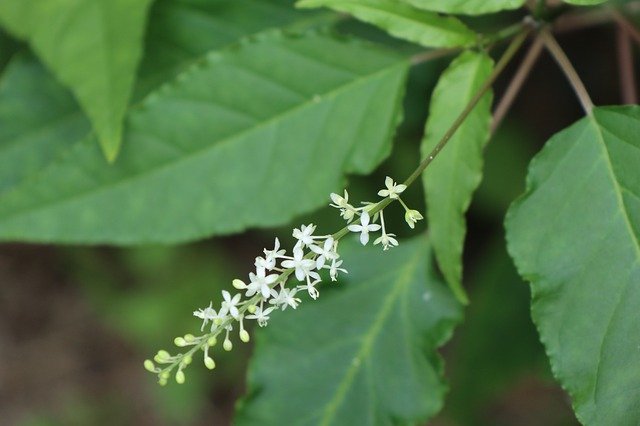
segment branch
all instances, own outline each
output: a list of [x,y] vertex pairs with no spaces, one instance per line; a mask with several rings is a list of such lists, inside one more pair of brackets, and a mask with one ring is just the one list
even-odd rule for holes
[[622,102],[626,104],[638,104],[637,91],[634,70],[634,64],[632,47],[629,35],[622,27],[619,27],[617,31],[617,51],[620,79],[620,87]]
[[634,39],[636,43],[640,44],[640,31],[622,15],[619,11],[612,9],[610,12],[614,20],[620,28],[626,32],[628,36]]
[[538,36],[530,47],[526,55],[515,74],[494,112],[493,118],[490,131],[492,135],[496,130],[508,112],[521,88],[530,73],[542,50],[544,44],[542,38]]
[[591,115],[594,105],[584,85],[570,61],[547,27],[540,32],[540,34],[546,47],[556,62],[560,67],[573,88],[586,114]]

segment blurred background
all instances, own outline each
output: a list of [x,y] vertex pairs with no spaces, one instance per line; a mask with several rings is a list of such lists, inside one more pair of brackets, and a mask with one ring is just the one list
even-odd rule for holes
[[[159,246],[130,248],[53,246],[13,244],[0,244],[0,425],[171,425],[230,424],[236,399],[243,393],[246,368],[252,345],[244,345],[219,360],[214,373],[195,362],[186,384],[157,387],[155,376],[142,369],[142,362],[160,348],[168,348],[174,336],[199,329],[200,321],[190,315],[194,309],[203,307],[236,277],[244,277],[251,269],[254,257],[277,236],[286,241],[290,236],[290,228],[255,230],[243,234],[172,247]],[[504,247],[502,220],[509,203],[523,190],[527,164],[549,136],[582,117],[581,109],[566,81],[548,55],[543,53],[508,116],[487,147],[484,179],[468,214],[469,228],[465,252],[465,284],[472,296],[465,320],[443,352],[450,389],[444,410],[430,425],[577,425],[567,396],[554,381],[529,313],[529,288],[518,277]],[[371,199],[387,174],[402,179],[419,162],[419,146],[431,91],[450,57],[413,67],[407,92],[404,121],[398,131],[392,154],[373,176],[349,179],[348,188],[354,199]],[[559,40],[580,73],[596,105],[621,104],[615,25],[606,24],[559,35]],[[327,231],[339,228],[336,212],[325,209],[294,222],[312,221]],[[369,27],[344,20],[339,29],[380,40],[386,37]],[[495,86],[498,100],[516,68],[516,59]],[[513,21],[521,16],[516,12],[477,22],[478,26]],[[407,192],[409,205],[423,206],[421,190],[417,185]],[[19,45],[0,34],[0,49],[21,49]],[[404,230],[399,209],[386,220],[399,224],[392,229]]]

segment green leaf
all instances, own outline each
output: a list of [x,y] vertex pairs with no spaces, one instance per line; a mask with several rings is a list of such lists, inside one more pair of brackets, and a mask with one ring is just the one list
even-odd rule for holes
[[[438,263],[448,283],[460,301],[467,303],[467,297],[462,286],[462,254],[466,230],[465,213],[469,206],[474,191],[480,183],[482,174],[482,151],[489,138],[492,93],[487,93],[462,124],[434,162],[430,164],[422,176],[427,204],[427,217],[430,237]],[[423,159],[429,154],[492,72],[493,62],[485,53],[464,52],[452,62],[448,69],[443,73],[432,95],[430,110],[421,147]]]
[[303,0],[298,2],[296,6],[309,8],[320,7],[328,7],[337,11],[348,13],[365,22],[378,26],[394,36],[429,47],[452,47],[472,45],[476,40],[476,34],[457,19],[452,17],[443,17],[436,14],[419,10],[393,0]]
[[400,102],[409,61],[370,45],[319,34],[290,37],[271,32],[220,53],[215,52],[176,81],[153,94],[129,115],[125,139],[129,141],[116,165],[106,165],[89,139],[75,146],[68,154],[0,197],[0,239],[13,240],[133,244],[148,242],[176,242],[239,231],[250,226],[271,226],[288,222],[293,217],[327,203],[327,195],[341,186],[344,173],[368,173],[389,153],[391,138],[399,118]]
[[639,345],[640,327],[640,240],[640,107],[596,107],[592,114],[554,136],[531,163],[527,183],[527,192],[510,208],[506,221],[509,251],[520,273],[532,286],[532,315],[551,362],[553,373],[571,396],[576,414],[582,423],[592,425],[636,425],[640,419],[640,349]]
[[444,285],[436,279],[429,263],[430,250],[425,238],[415,238],[385,253],[378,248],[341,243],[344,265],[350,271],[335,289],[327,289],[317,301],[306,301],[295,311],[274,315],[268,327],[260,333],[249,373],[249,395],[240,403],[236,425],[280,425],[285,418],[290,425],[385,425],[423,422],[441,409],[446,386],[443,382],[443,365],[436,349],[449,339],[462,314],[461,309]]
[[90,129],[90,125],[79,109],[72,96],[49,75],[33,58],[23,55],[13,59],[5,71],[0,82],[0,194],[5,192],[44,167],[69,148],[80,138],[86,135]]
[[607,1],[608,0],[563,0],[567,3],[568,3],[576,5],[585,5],[583,6],[592,5],[596,5],[601,4]]
[[516,9],[522,6],[526,0],[401,0],[421,9],[443,13],[447,13],[471,15],[476,15],[492,13],[504,10]]
[[29,42],[33,49],[41,59],[74,94],[91,121],[107,160],[113,161],[117,156],[121,142],[123,120],[131,93],[141,52],[146,13],[151,0],[44,0],[36,2],[26,2],[22,0],[3,0],[0,4],[0,23],[14,35]]

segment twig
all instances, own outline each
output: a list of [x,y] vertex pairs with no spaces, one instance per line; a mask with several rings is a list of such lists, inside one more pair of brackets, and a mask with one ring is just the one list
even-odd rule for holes
[[634,72],[634,64],[632,48],[629,33],[625,31],[622,27],[619,27],[617,31],[617,51],[620,79],[620,89],[622,102],[625,104],[636,104],[638,103],[636,82]]
[[540,34],[546,47],[556,62],[560,67],[573,88],[586,114],[591,115],[594,105],[584,85],[570,61],[547,27],[540,32]]
[[632,24],[618,11],[612,8],[610,11],[612,17],[619,27],[626,32],[628,36],[634,39],[634,41],[640,45],[640,31]]
[[500,124],[508,112],[527,77],[538,58],[544,45],[542,38],[538,36],[533,42],[502,97],[494,112],[491,127],[491,133],[493,134]]
[[463,49],[459,48],[445,48],[443,49],[439,49],[431,50],[419,53],[411,57],[411,64],[415,65],[442,57],[457,53]]

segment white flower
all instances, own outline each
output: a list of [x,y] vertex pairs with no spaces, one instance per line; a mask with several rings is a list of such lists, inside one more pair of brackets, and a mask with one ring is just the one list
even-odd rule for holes
[[423,217],[419,211],[415,210],[406,210],[405,216],[405,220],[409,226],[413,229],[415,228],[415,223],[420,220],[424,218]]
[[339,267],[343,262],[342,260],[338,260],[334,259],[331,264],[329,268],[329,273],[332,281],[337,281],[337,275],[338,271],[345,272],[343,273],[348,273],[346,269],[340,268]]
[[239,312],[237,306],[241,298],[241,294],[237,294],[232,297],[228,291],[224,290],[223,289],[222,293],[224,301],[222,302],[220,311],[219,315],[225,316],[229,312],[233,318],[238,319],[239,317]]
[[296,243],[296,247],[304,246],[308,246],[312,244],[314,240],[313,233],[316,229],[316,225],[310,224],[306,226],[301,224],[301,229],[295,228],[292,235],[299,241]]
[[257,269],[264,268],[262,269],[272,270],[276,265],[276,259],[267,257],[267,258],[260,257],[256,257],[254,264],[254,265]]
[[286,252],[284,249],[280,250],[280,243],[278,238],[276,237],[275,239],[274,248],[273,250],[269,250],[265,249],[263,250],[265,254],[265,260],[268,262],[273,262],[275,265],[275,260],[284,256]]
[[398,241],[394,238],[392,238],[396,235],[392,233],[386,234],[388,233],[383,233],[382,236],[381,236],[374,241],[374,245],[380,244],[381,242],[383,246],[383,250],[387,250],[391,247],[399,246],[398,245]]
[[[199,309],[193,312],[193,315],[203,320],[203,323],[201,327],[201,332],[209,321],[214,321],[219,317],[215,310],[212,307],[211,301],[209,306],[203,309]],[[214,325],[212,323],[212,328]]]
[[289,306],[295,310],[301,301],[301,299],[294,297],[298,290],[297,288],[289,289],[283,287],[278,295],[273,299],[271,299],[269,303],[273,304],[282,309],[283,311]]
[[246,316],[247,319],[255,319],[260,327],[266,326],[269,319],[269,314],[276,308],[272,307],[263,310],[262,307],[258,306],[254,313]]
[[366,245],[369,240],[369,232],[374,232],[380,230],[380,225],[376,224],[370,224],[370,218],[368,212],[364,211],[361,216],[360,220],[361,224],[353,224],[348,226],[348,230],[352,232],[361,232],[360,241],[362,245]]
[[334,240],[332,237],[328,237],[325,241],[322,247],[314,245],[310,246],[311,251],[319,255],[316,260],[316,267],[318,270],[322,268],[327,260],[331,260],[335,259],[339,257],[334,248]]
[[377,194],[383,197],[388,197],[392,199],[397,199],[400,193],[404,192],[407,186],[403,184],[396,184],[391,177],[387,176],[385,180],[385,185],[387,189],[381,190]]
[[284,260],[282,263],[282,267],[287,268],[285,269],[295,268],[295,274],[296,278],[300,281],[304,281],[307,276],[309,275],[311,270],[315,267],[315,263],[312,259],[308,259],[304,258],[304,254],[301,247],[296,246],[293,251],[294,256],[292,259]]
[[258,267],[255,274],[251,273],[249,275],[250,282],[247,286],[245,296],[250,297],[257,293],[261,293],[264,299],[270,298],[271,293],[271,289],[270,285],[277,281],[279,274],[274,274],[266,275],[266,271],[264,268]]
[[298,289],[302,290],[306,289],[308,292],[311,298],[315,300],[319,297],[319,292],[315,287],[317,284],[321,282],[319,279],[312,282],[308,279],[307,280],[307,284],[303,286],[298,286]]
[[343,218],[349,222],[352,220],[357,212],[357,209],[348,203],[348,194],[346,190],[344,190],[344,197],[339,196],[339,195],[331,192],[330,197],[333,202],[330,206],[340,209],[340,214]]

